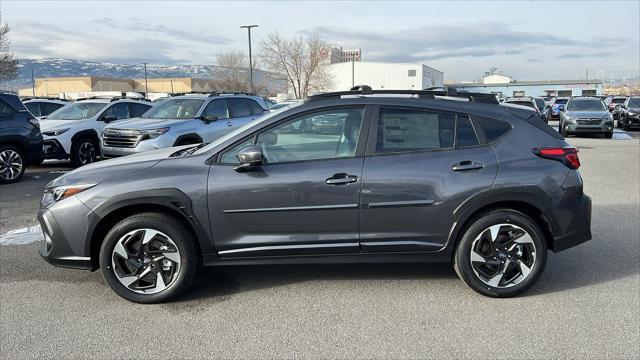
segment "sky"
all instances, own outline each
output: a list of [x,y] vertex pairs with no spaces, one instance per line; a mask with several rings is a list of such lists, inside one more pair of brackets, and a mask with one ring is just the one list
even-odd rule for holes
[[640,76],[640,0],[620,1],[450,1],[446,2],[426,1],[401,2],[381,1],[258,1],[215,2],[211,1],[53,1],[0,0],[1,20],[9,24],[12,51],[20,57],[32,58],[53,57],[128,64],[144,62],[161,65],[184,64],[213,64],[218,54],[230,50],[247,50],[247,32],[240,25],[255,24],[260,26],[252,30],[253,55],[258,54],[261,38],[275,31],[288,38],[317,32],[332,44],[346,48],[361,48],[363,61],[381,61],[423,63],[444,72],[446,80],[474,80],[493,67],[519,80],[572,79],[584,78],[588,69],[590,76],[626,78]]

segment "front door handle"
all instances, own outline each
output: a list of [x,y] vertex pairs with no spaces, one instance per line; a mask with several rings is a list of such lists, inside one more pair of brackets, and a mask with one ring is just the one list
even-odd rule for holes
[[231,126],[233,125],[232,122],[229,121],[225,124],[230,127]]
[[338,173],[334,175],[326,180],[326,183],[330,185],[345,185],[347,184],[356,182],[358,179],[358,177],[354,175],[350,175],[345,173]]
[[452,170],[455,171],[465,171],[472,170],[481,169],[485,166],[483,164],[474,162],[470,160],[466,160],[455,164],[452,166]]

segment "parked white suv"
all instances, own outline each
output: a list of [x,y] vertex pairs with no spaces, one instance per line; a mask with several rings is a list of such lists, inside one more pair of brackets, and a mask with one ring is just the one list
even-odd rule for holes
[[258,118],[268,112],[267,104],[263,98],[256,96],[244,94],[214,94],[194,94],[175,96],[164,100],[137,119],[131,119],[106,126],[102,134],[101,150],[104,157],[112,157],[121,156],[169,147],[206,142],[210,142],[242,125]]
[[152,107],[153,103],[122,98],[92,98],[71,103],[55,111],[40,122],[43,140],[45,159],[70,159],[73,166],[78,167],[95,161],[100,152],[99,146],[100,142],[99,137],[107,123],[139,116]]

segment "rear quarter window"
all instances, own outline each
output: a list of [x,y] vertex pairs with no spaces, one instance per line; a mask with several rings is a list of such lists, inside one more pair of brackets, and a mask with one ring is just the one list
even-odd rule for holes
[[15,112],[8,104],[1,100],[0,101],[0,116],[7,116],[12,114]]
[[485,136],[486,142],[491,143],[498,139],[504,135],[512,129],[512,125],[510,123],[503,121],[490,118],[478,117],[478,121],[483,131]]

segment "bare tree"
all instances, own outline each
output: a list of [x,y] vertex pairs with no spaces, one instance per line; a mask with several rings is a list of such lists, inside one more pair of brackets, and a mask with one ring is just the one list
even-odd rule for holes
[[214,76],[219,91],[237,91],[250,92],[251,88],[249,78],[249,71],[248,60],[242,51],[237,51],[231,50],[218,55],[217,60],[217,65],[221,68]]
[[10,41],[8,35],[10,29],[8,25],[0,23],[0,81],[10,80],[16,77],[18,69],[18,61],[15,57],[13,53],[10,52]]
[[326,90],[331,84],[331,79],[328,69],[327,53],[328,45],[318,34],[310,34],[303,36],[298,36],[291,39],[284,39],[277,33],[271,33],[261,42],[261,57],[263,62],[269,70],[285,75],[294,96],[299,99],[305,98],[310,94]]

